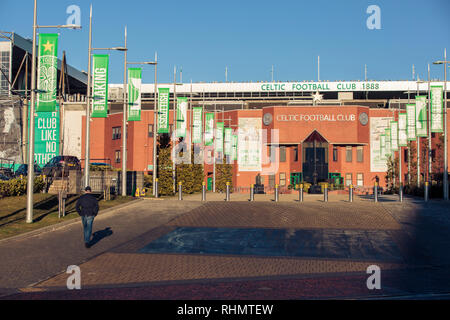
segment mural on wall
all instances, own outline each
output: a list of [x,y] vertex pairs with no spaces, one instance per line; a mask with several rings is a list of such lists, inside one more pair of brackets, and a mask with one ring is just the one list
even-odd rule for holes
[[8,100],[7,104],[0,102],[0,158],[12,161],[16,164],[22,163],[22,157],[21,140],[22,135],[21,114],[22,107],[20,101],[14,102]]

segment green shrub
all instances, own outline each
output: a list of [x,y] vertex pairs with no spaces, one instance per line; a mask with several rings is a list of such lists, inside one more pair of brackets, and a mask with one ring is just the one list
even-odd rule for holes
[[[27,178],[22,179],[16,178],[6,181],[0,181],[0,197],[19,196],[26,194],[27,190]],[[34,193],[40,192],[44,189],[45,183],[41,176],[37,176],[34,180]]]

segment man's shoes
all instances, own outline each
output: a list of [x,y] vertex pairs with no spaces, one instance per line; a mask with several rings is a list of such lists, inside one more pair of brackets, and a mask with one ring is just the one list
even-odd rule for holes
[[85,248],[90,248],[91,247],[90,243],[85,243]]

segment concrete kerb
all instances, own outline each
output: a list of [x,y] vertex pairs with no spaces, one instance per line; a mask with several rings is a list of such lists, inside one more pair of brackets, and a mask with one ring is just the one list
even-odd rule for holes
[[[43,233],[57,230],[68,226],[75,223],[80,223],[82,217],[78,217],[52,225],[47,226],[34,230],[21,234],[10,237],[4,239],[0,239],[0,245],[7,242],[12,241],[23,239],[30,237],[36,236]],[[103,215],[114,213],[114,211],[118,210],[136,203],[138,201],[142,200],[142,198],[138,198],[126,203],[125,203],[106,209],[100,210],[97,216],[105,216]]]

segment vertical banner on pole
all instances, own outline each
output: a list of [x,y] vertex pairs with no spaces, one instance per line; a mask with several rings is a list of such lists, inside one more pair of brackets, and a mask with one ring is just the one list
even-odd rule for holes
[[416,96],[416,133],[417,137],[427,137],[427,110],[426,101],[427,97],[425,96]]
[[380,157],[382,160],[386,160],[387,159],[386,154],[386,135],[384,134],[380,136]]
[[398,124],[398,135],[399,147],[406,147],[408,139],[407,138],[407,114],[405,113],[399,113]]
[[205,144],[206,146],[210,146],[213,145],[214,131],[214,113],[205,113],[205,134],[204,132],[205,138]]
[[397,151],[399,150],[398,137],[398,122],[396,121],[391,121],[390,125],[391,139],[391,150],[393,151]]
[[224,127],[224,122],[218,122],[216,123],[215,142],[215,148],[216,152],[223,152],[223,145]]
[[169,97],[170,89],[168,88],[159,88],[158,91],[158,133],[169,133]]
[[407,137],[408,141],[415,141],[416,139],[416,118],[415,114],[416,114],[415,108],[416,110],[415,104],[408,104],[406,105],[407,129]]
[[187,115],[188,104],[188,100],[187,97],[178,97],[177,100],[176,121],[177,121],[176,128],[176,137],[186,137]]
[[386,157],[388,157],[392,155],[391,144],[391,132],[390,128],[386,128],[388,129],[385,129],[386,140],[385,144],[386,148]]
[[39,46],[38,50],[39,54],[38,60],[37,89],[38,90],[37,97],[36,112],[52,112],[56,111],[56,101],[57,69],[57,64],[58,34],[39,34]]
[[234,161],[238,159],[238,154],[237,150],[238,146],[238,135],[232,135],[232,160]]
[[227,156],[231,156],[232,150],[232,129],[230,128],[225,128],[224,131],[224,154]]
[[193,119],[192,124],[193,128],[192,129],[193,139],[193,143],[201,143],[202,141],[202,114],[203,112],[202,107],[193,107]]
[[443,86],[431,86],[431,132],[443,133],[443,112],[444,114],[443,105]]
[[141,121],[141,94],[142,72],[142,68],[129,68],[128,73],[128,121]]
[[107,118],[108,92],[108,71],[109,55],[99,55],[95,54],[97,55],[93,55],[93,71],[92,104],[92,108],[91,117],[96,118]]

